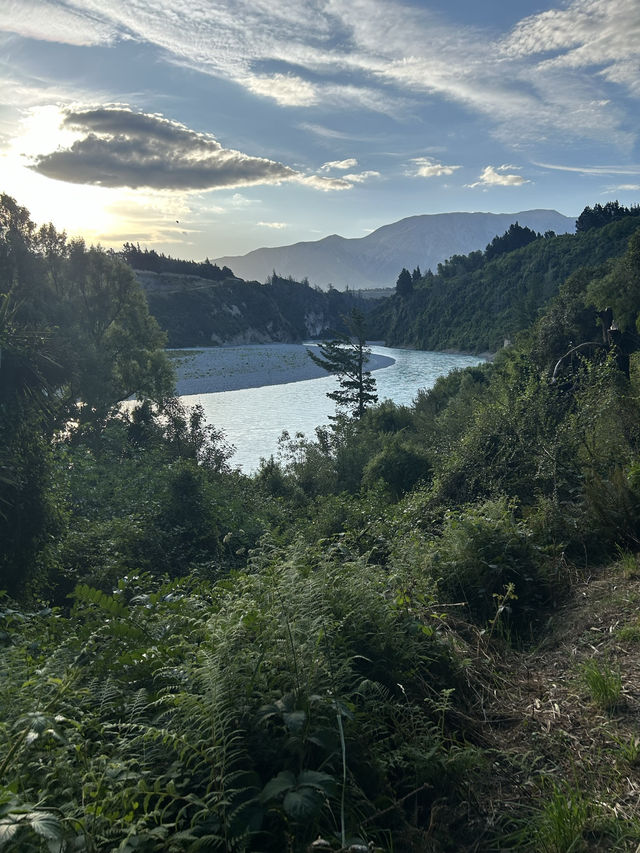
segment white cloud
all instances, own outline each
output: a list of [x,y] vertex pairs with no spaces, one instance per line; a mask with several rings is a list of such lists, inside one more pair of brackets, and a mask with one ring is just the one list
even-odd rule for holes
[[531,182],[517,174],[510,174],[503,171],[508,168],[517,168],[510,166],[501,166],[496,168],[490,165],[483,170],[478,181],[466,186],[473,188],[480,186],[486,187],[491,186],[501,186],[516,187]]
[[317,87],[297,76],[286,74],[273,74],[275,75],[248,76],[244,85],[254,94],[270,98],[284,106],[310,106],[318,103],[318,96]]
[[358,165],[357,159],[353,158],[347,158],[349,159],[330,161],[325,163],[320,167],[320,171],[343,170],[351,169]]
[[456,171],[462,167],[458,165],[445,165],[429,157],[421,157],[417,158],[412,158],[411,163],[415,164],[415,168],[407,174],[411,175],[429,178],[433,177],[448,176],[452,175]]
[[[46,110],[39,111],[49,123],[62,124],[58,147],[48,153],[31,152],[31,170],[48,178],[69,183],[114,188],[124,187],[182,191],[209,190],[294,181],[323,191],[351,189],[354,185],[379,174],[371,171],[335,178],[304,174],[282,163],[225,148],[211,135],[196,132],[182,124],[159,115],[137,112],[123,105],[82,109],[62,113],[53,107],[53,116]],[[238,207],[250,203],[243,196],[236,194],[231,201]],[[42,146],[42,137],[37,135],[37,145]],[[44,138],[52,138],[49,131]]]
[[640,175],[640,165],[609,165],[587,166],[573,166],[540,162],[534,162],[533,165],[546,169],[571,172],[589,175]]
[[0,31],[13,33],[28,38],[77,46],[86,46],[111,43],[117,37],[117,27],[108,20],[108,16],[95,15],[82,8],[74,9],[73,4],[65,5],[44,0],[11,0],[0,4]]
[[607,192],[624,191],[631,191],[636,192],[640,191],[640,184],[622,184],[611,188]]
[[363,183],[370,179],[380,177],[380,172],[373,170],[367,170],[360,173],[350,173],[344,175],[344,180],[351,182],[356,184]]
[[231,199],[230,204],[235,208],[242,208],[250,206],[254,204],[258,203],[256,199],[250,199],[246,197],[239,193],[234,193]]
[[[360,109],[396,114],[417,98],[437,96],[464,106],[489,120],[497,136],[511,143],[536,144],[555,135],[563,140],[598,139],[630,149],[636,134],[633,111],[611,98],[611,87],[623,87],[630,96],[640,96],[640,18],[637,0],[565,0],[562,7],[525,18],[503,37],[480,27],[462,27],[427,9],[389,0],[237,0],[225,2],[178,0],[68,0],[64,5],[46,0],[16,0],[4,6],[4,27],[29,37],[75,44],[110,44],[119,39],[133,39],[159,47],[169,61],[237,82],[257,96],[275,101],[282,107]],[[274,63],[290,71],[266,72]]]
[[298,177],[297,182],[305,186],[324,191],[338,190],[336,191],[352,189],[354,184],[344,178],[336,178],[313,175],[307,175]]
[[280,230],[284,229],[288,227],[287,223],[275,221],[267,222],[269,221],[259,221],[257,224],[258,226],[265,227],[272,229]]
[[640,17],[637,0],[573,0],[563,8],[549,10],[523,19],[513,30],[503,44],[505,54],[517,57],[548,56],[543,61],[547,66],[574,68],[598,67],[627,68],[627,73],[620,73],[620,83],[631,73],[630,79],[637,81],[638,57],[637,46],[640,35]]

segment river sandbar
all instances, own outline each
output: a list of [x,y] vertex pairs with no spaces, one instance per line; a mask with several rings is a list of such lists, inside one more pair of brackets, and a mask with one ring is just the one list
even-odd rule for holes
[[[313,362],[308,355],[307,349],[320,353],[317,345],[277,344],[251,345],[174,350],[170,352],[176,371],[176,395],[181,396],[229,391],[302,381],[327,376],[327,372]],[[391,366],[396,360],[387,356],[371,354],[367,367],[371,371]]]

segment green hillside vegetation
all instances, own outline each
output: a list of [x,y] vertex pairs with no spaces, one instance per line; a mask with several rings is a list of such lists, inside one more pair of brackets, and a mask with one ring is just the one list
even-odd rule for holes
[[349,313],[354,304],[370,311],[371,302],[364,300],[353,292],[323,291],[310,287],[308,282],[299,282],[273,274],[265,284],[244,281],[232,277],[211,281],[197,277],[165,273],[158,274],[140,271],[137,275],[146,292],[150,310],[167,336],[170,347],[206,346],[230,343],[300,342],[310,337],[325,335],[331,329],[344,328],[342,316]]
[[[2,260],[0,507],[3,594],[0,600],[0,850],[7,851],[169,852],[442,851],[636,851],[640,842],[637,655],[640,584],[640,230],[611,259],[588,246],[611,240],[624,221],[578,235],[583,256],[602,254],[597,267],[573,271],[535,321],[494,362],[450,374],[406,408],[385,401],[357,418],[341,416],[312,436],[282,437],[279,453],[250,478],[234,470],[231,449],[198,408],[188,412],[145,372],[127,373],[139,350],[118,350],[118,375],[137,377],[143,403],[119,415],[106,392],[100,405],[78,405],[94,391],[74,382],[77,361],[49,358],[79,320],[64,300],[92,293],[87,279],[72,279],[68,243],[50,229],[47,251],[25,211],[3,196]],[[148,365],[164,365],[160,337],[141,307],[140,326],[151,330]],[[118,261],[87,249],[108,281],[123,274]],[[548,237],[491,261],[497,264],[565,238]],[[143,307],[140,289],[127,277],[128,300]]]
[[220,267],[216,264],[212,264],[208,258],[203,262],[186,261],[148,249],[140,249],[139,245],[126,242],[119,254],[122,260],[134,269],[139,270],[188,276],[192,276],[213,281],[222,281],[233,276],[233,272],[226,266]]
[[[406,346],[429,350],[456,349],[475,352],[495,352],[536,320],[541,309],[557,293],[560,284],[582,266],[597,266],[623,254],[630,235],[638,228],[640,208],[618,208],[617,212],[598,205],[600,216],[588,231],[585,224],[573,235],[554,236],[550,233],[532,240],[530,229],[521,229],[529,243],[519,248],[511,249],[517,242],[509,232],[493,241],[484,252],[474,252],[466,256],[454,256],[438,267],[436,274],[429,272],[414,284],[411,292],[404,296],[397,295],[377,308],[372,321],[373,337],[382,337],[389,346]],[[593,211],[588,207],[577,222],[586,224],[593,219]]]

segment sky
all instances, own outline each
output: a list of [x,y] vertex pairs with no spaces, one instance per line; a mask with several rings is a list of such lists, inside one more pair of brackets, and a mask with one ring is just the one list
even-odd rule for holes
[[385,224],[411,215],[457,211],[510,212],[545,207],[576,217],[585,206],[616,199],[627,205],[640,202],[640,0],[510,0],[130,0],[1,0],[0,13],[0,189],[29,209],[36,223],[49,222],[92,243],[119,249],[126,240],[182,258],[205,259],[328,236],[360,237]]

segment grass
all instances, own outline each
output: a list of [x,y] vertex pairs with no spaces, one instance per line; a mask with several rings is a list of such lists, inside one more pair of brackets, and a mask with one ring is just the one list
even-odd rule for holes
[[594,658],[581,665],[580,669],[583,682],[589,691],[592,701],[603,710],[611,711],[620,704],[622,692],[622,682],[620,672],[605,661],[600,662]]
[[630,644],[640,644],[640,624],[632,623],[623,626],[617,630],[617,637],[619,641]]
[[566,783],[561,786],[553,785],[551,795],[543,807],[538,820],[535,849],[545,853],[573,853],[584,849],[584,834],[591,812],[591,805],[579,788]]
[[628,552],[620,552],[620,557],[618,562],[623,575],[627,579],[636,579],[640,577],[640,566],[638,562],[638,557],[636,554]]

